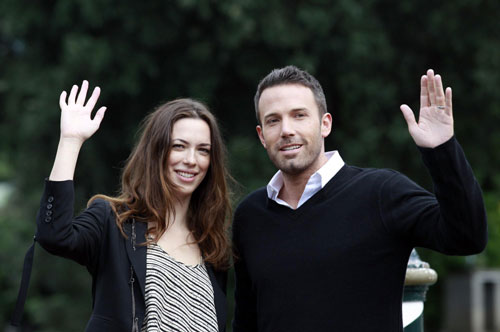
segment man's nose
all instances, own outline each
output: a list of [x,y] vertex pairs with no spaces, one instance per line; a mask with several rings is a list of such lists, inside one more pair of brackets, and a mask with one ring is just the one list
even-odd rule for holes
[[281,131],[281,136],[284,137],[293,136],[295,132],[292,122],[292,121],[289,120],[285,118],[282,120]]

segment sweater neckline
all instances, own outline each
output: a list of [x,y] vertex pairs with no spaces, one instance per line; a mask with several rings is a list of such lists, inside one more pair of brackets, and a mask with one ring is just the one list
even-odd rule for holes
[[348,170],[349,170],[349,166],[346,163],[331,180],[321,189],[310,198],[306,202],[296,209],[293,209],[284,205],[282,205],[269,198],[266,192],[267,204],[268,208],[293,219],[298,219],[313,207],[315,206],[317,202],[325,198],[325,195],[331,196],[342,187],[345,182],[350,178]]

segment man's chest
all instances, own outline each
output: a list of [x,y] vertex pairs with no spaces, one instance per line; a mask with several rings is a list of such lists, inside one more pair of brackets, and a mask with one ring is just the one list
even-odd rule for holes
[[267,218],[260,218],[244,229],[243,249],[245,262],[251,278],[255,282],[266,281],[271,276],[293,276],[308,271],[314,274],[319,273],[334,266],[338,271],[359,264],[371,264],[378,259],[382,259],[391,249],[390,243],[391,239],[383,227],[376,209],[366,206],[360,207],[345,207],[323,211],[311,209],[297,218],[271,215]]

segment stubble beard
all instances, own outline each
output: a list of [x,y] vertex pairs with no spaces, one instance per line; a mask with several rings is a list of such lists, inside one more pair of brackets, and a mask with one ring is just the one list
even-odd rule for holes
[[[317,144],[313,146],[307,144],[303,144],[303,148],[305,148],[304,155],[300,155],[296,157],[291,159],[281,158],[278,157],[279,153],[279,148],[275,149],[276,153],[270,153],[268,150],[268,154],[273,164],[282,172],[288,175],[297,175],[305,171],[313,165],[318,159],[320,155],[321,151],[321,144]],[[307,151],[307,147],[312,148]]]

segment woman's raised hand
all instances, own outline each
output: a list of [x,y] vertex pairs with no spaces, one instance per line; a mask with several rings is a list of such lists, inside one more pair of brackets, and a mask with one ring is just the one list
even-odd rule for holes
[[100,95],[100,88],[96,87],[87,102],[85,103],[88,87],[88,82],[84,80],[78,94],[78,85],[73,86],[68,97],[66,91],[63,91],[60,96],[61,118],[61,134],[54,164],[48,180],[55,181],[59,181],[72,180],[73,178],[80,149],[84,141],[90,137],[97,131],[104,116],[106,107],[101,107],[96,113],[93,119],[91,117],[92,111]]
[[61,111],[61,139],[75,140],[81,144],[95,133],[99,127],[106,111],[106,107],[101,107],[96,113],[93,119],[91,117],[92,111],[96,104],[100,94],[100,87],[94,88],[92,94],[85,104],[89,84],[87,80],[83,80],[80,90],[77,85],[73,85],[68,98],[66,90],[62,92],[59,100]]

